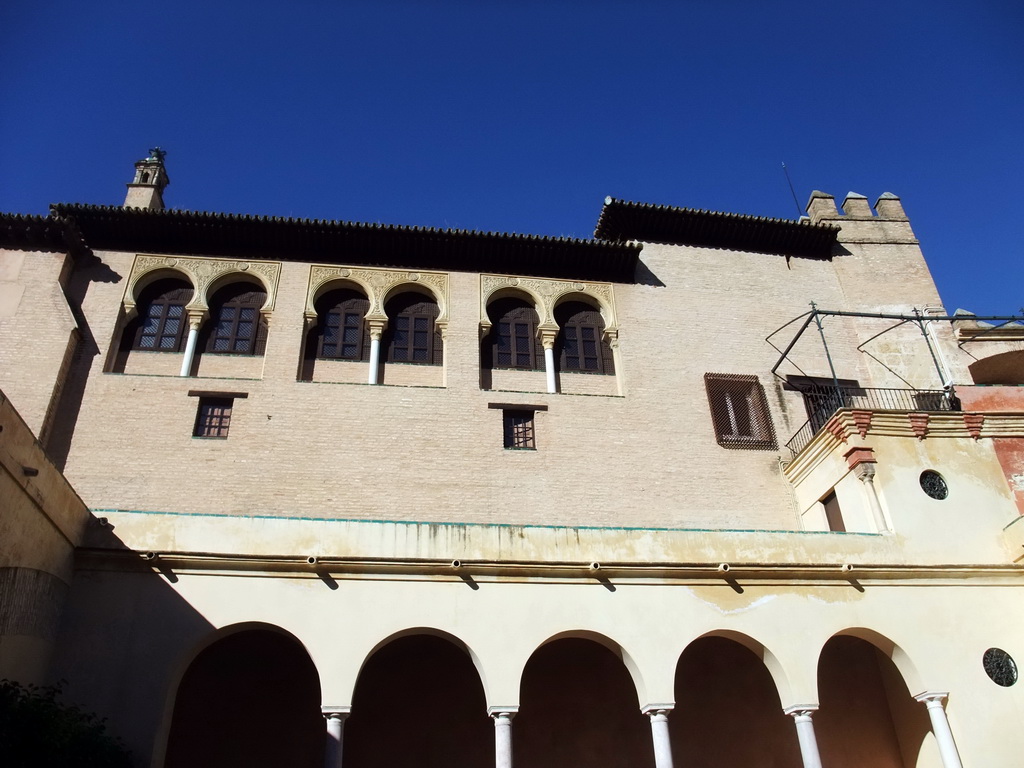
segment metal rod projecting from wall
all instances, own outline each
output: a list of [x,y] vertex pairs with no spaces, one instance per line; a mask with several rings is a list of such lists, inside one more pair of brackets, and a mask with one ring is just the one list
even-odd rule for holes
[[[820,309],[811,301],[811,311],[796,317],[779,327],[765,338],[766,342],[780,353],[780,357],[771,369],[771,373],[781,379],[786,378],[778,373],[778,368],[788,361],[798,370],[803,373],[797,364],[789,359],[789,354],[813,321],[816,325],[822,338],[832,375],[834,384],[838,390],[838,382],[826,341],[820,317],[844,317],[897,320],[901,322],[875,335],[857,347],[858,351],[866,344],[884,334],[909,322],[916,323],[924,336],[941,381],[943,380],[943,374],[924,325],[926,322],[947,321],[1002,321],[999,325],[985,331],[994,329],[1015,321],[1024,323],[1024,315],[1001,316],[950,315],[925,316],[915,308],[913,314],[860,312]],[[797,321],[805,317],[807,318],[786,347],[781,350],[772,342],[772,337]]]

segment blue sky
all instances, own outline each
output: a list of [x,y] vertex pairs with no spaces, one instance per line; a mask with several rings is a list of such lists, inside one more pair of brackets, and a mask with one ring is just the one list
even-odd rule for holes
[[1024,270],[1016,193],[1024,174],[1024,59],[1018,39],[1024,28],[1024,5],[1008,1],[851,3],[519,1],[515,2],[191,2],[90,2],[7,0],[0,8],[0,210],[42,214],[52,202],[120,204],[135,161],[157,143],[168,150],[168,206],[176,208],[589,237],[606,195],[639,201],[790,218],[798,214],[780,165],[788,164],[801,209],[814,188],[842,197],[854,190],[874,200],[885,190],[901,195],[947,306],[988,314],[1016,314],[1024,304]]

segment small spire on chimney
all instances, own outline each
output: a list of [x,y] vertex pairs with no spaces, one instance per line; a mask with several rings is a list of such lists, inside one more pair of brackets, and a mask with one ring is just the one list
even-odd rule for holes
[[165,209],[162,197],[163,190],[170,182],[164,166],[166,151],[158,147],[149,149],[149,156],[135,163],[136,172],[132,183],[127,184],[128,190],[123,207],[141,208],[157,210]]

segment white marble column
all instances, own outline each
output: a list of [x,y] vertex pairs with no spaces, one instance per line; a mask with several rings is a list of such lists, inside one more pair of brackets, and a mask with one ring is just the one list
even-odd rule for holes
[[937,743],[944,768],[963,768],[948,721],[943,704],[943,699],[947,698],[948,693],[942,692],[926,692],[915,696],[916,700],[925,704],[931,721],[932,731]]
[[673,768],[673,762],[668,724],[668,716],[674,705],[658,704],[648,706],[643,709],[643,713],[649,716],[651,725],[656,768]]
[[323,706],[322,713],[326,721],[325,768],[341,768],[343,753],[343,733],[344,723],[350,712],[350,707]]
[[189,327],[185,350],[179,375],[182,377],[188,377],[191,371],[200,327],[203,319],[201,314],[196,314],[189,312],[186,316]]
[[512,768],[513,763],[512,756],[511,725],[512,719],[518,710],[518,706],[509,706],[507,707],[488,707],[488,714],[494,719],[495,733],[495,768]]
[[369,364],[368,383],[373,385],[378,383],[378,378],[380,351],[380,339],[381,337],[379,332],[375,333],[371,331],[370,343]]
[[544,352],[547,392],[553,394],[557,392],[556,373],[554,355],[554,347],[557,334],[557,329],[545,328],[540,329],[540,338]]
[[803,768],[822,768],[812,720],[812,713],[817,710],[817,706],[798,706],[786,709],[785,713],[792,716],[795,722],[802,760]]

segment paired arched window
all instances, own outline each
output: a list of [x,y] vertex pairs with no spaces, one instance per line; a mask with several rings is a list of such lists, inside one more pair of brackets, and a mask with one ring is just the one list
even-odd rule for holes
[[265,348],[267,331],[266,322],[260,311],[267,299],[267,291],[248,283],[235,283],[222,288],[215,293],[210,302],[210,316],[205,352],[212,353],[248,355],[263,355]]
[[387,350],[386,362],[413,363],[427,365],[441,365],[443,360],[442,341],[440,331],[434,322],[439,315],[439,307],[433,299],[417,293],[406,292],[389,299],[385,305],[385,312],[389,318],[387,331],[383,340]]
[[590,305],[579,301],[566,301],[555,308],[555,319],[560,329],[556,342],[555,355],[559,363],[559,370],[565,372],[582,372],[613,375],[615,371],[611,347],[604,339],[604,321],[599,311]]
[[537,341],[537,328],[539,320],[536,310],[529,302],[517,297],[498,298],[488,306],[488,315],[492,323],[492,330],[483,346],[484,366],[490,368],[511,368],[529,370],[543,370],[543,353]]
[[329,291],[317,301],[316,308],[319,321],[316,345],[316,358],[321,359],[332,359],[356,361],[367,361],[369,357],[369,334],[364,321],[365,316],[369,309],[369,301],[365,296],[351,289],[342,288]]
[[193,298],[193,288],[187,281],[177,278],[165,278],[156,281],[145,288],[141,293],[137,303],[138,315],[131,349],[151,351],[176,352],[181,351],[187,328],[185,307]]

